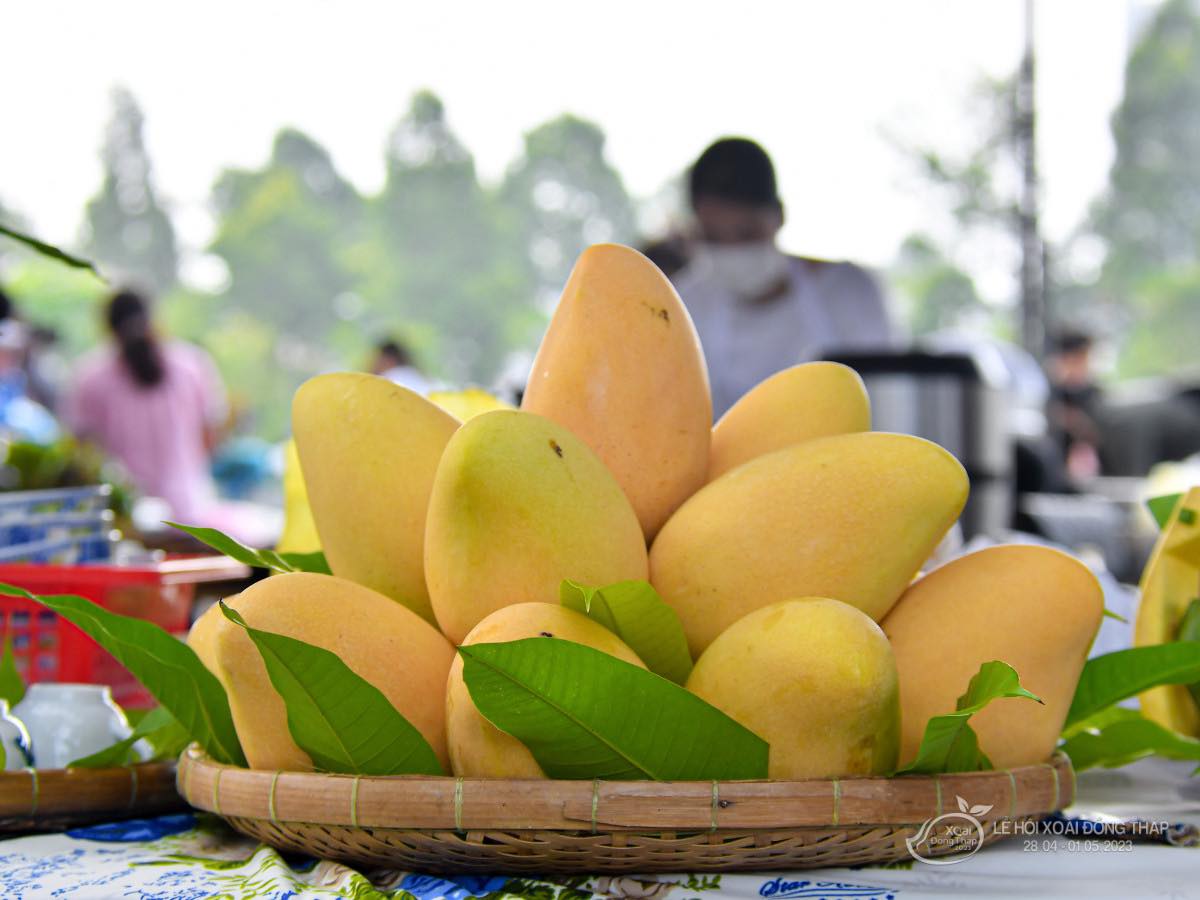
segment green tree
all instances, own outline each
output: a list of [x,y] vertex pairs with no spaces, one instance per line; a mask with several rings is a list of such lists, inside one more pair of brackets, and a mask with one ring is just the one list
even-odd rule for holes
[[328,153],[313,139],[296,130],[286,129],[277,133],[268,165],[257,171],[227,170],[218,177],[213,193],[219,227],[210,249],[224,260],[231,278],[226,294],[231,306],[250,313],[290,340],[317,347],[338,321],[336,298],[350,290],[353,281],[343,257],[361,227],[362,202],[353,187],[338,174]]
[[527,342],[537,318],[523,267],[503,211],[478,182],[472,156],[449,127],[443,103],[428,91],[413,96],[409,109],[390,134],[386,149],[386,183],[372,205],[372,233],[356,255],[360,289],[368,309],[363,322],[377,333],[396,333],[406,338],[429,371],[455,381],[473,380],[487,383],[495,375],[510,350]]
[[1195,366],[1200,338],[1200,145],[1200,15],[1190,0],[1169,0],[1160,7],[1140,37],[1126,64],[1124,96],[1112,119],[1115,154],[1106,192],[1094,205],[1090,221],[1091,232],[1102,240],[1106,253],[1093,293],[1113,314],[1124,337],[1119,362],[1121,375],[1167,374],[1185,366]]
[[351,354],[330,338],[345,325],[339,313],[354,282],[345,258],[363,228],[363,202],[352,185],[338,173],[327,151],[311,137],[291,128],[277,133],[267,165],[257,170],[227,170],[219,176],[212,192],[219,223],[210,249],[224,261],[230,275],[226,289],[216,296],[177,291],[164,302],[164,316],[174,333],[204,345],[214,355],[243,419],[243,426],[274,440],[287,435],[291,394],[302,381],[323,369],[358,365],[361,353]]
[[620,177],[604,155],[605,135],[598,125],[566,113],[539,126],[525,135],[523,156],[510,167],[500,191],[503,202],[514,214],[523,246],[523,256],[531,270],[541,301],[548,304],[556,299],[579,253],[590,244],[609,241],[631,242],[636,234],[635,211]]
[[1107,243],[1108,252],[1103,271],[1104,286],[1116,290],[1127,289],[1144,276],[1168,267],[1192,265],[1200,258],[1200,19],[1191,0],[1168,0],[1156,13],[1130,55],[1126,66],[1124,96],[1111,122],[1116,151],[1106,194],[1096,205],[1093,218],[1095,232]]
[[905,317],[910,333],[917,336],[960,325],[968,316],[985,308],[972,278],[946,257],[932,239],[924,235],[911,235],[902,245],[897,263],[892,272],[893,282],[905,302]]
[[169,217],[159,202],[152,178],[152,168],[143,137],[144,116],[129,90],[117,87],[112,94],[113,114],[106,130],[102,149],[103,179],[99,193],[86,205],[85,251],[119,276],[132,278],[158,291],[164,291],[175,283],[178,263],[175,233]]

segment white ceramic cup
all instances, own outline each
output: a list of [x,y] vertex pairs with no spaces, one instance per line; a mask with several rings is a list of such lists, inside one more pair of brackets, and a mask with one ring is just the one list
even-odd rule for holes
[[130,735],[131,729],[125,715],[113,701],[110,689],[104,685],[39,683],[28,686],[24,697],[12,712],[24,723],[31,741],[34,765],[39,768],[65,768],[68,763],[101,750]]
[[29,765],[30,738],[24,725],[20,720],[11,714],[7,700],[0,699],[0,743],[4,750],[4,769],[10,771],[23,769]]

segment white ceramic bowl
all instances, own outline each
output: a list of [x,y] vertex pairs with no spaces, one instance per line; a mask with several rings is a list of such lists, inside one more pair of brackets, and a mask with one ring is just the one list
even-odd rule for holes
[[31,743],[34,765],[39,768],[65,768],[68,763],[101,750],[129,736],[131,730],[125,715],[113,701],[110,689],[103,685],[40,683],[29,686],[24,697],[12,712],[27,728]]

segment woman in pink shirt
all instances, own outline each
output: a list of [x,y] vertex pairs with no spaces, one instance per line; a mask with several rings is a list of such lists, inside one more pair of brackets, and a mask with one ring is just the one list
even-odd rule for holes
[[215,365],[205,351],[186,342],[161,340],[152,326],[148,302],[138,293],[122,289],[109,300],[105,316],[116,345],[93,352],[81,362],[74,384],[64,403],[63,416],[69,428],[81,439],[90,439],[121,464],[142,493],[165,499],[175,520],[197,523],[210,519],[218,502],[209,469],[210,452],[228,415],[225,392]]

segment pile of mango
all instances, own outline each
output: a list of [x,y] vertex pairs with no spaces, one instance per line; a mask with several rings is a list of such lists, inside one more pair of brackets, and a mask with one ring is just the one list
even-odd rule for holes
[[[687,311],[663,273],[636,251],[616,244],[587,248],[571,274],[535,360],[521,408],[487,411],[462,422],[422,396],[371,375],[320,375],[299,388],[293,404],[294,436],[311,511],[333,575],[298,573],[270,577],[227,602],[251,625],[329,649],[385,695],[457,776],[542,777],[531,752],[476,711],[454,646],[547,636],[583,644],[639,666],[643,662],[616,634],[558,602],[563,579],[594,586],[647,578],[680,620],[695,665],[685,687],[770,743],[769,776],[780,779],[889,773],[914,758],[929,717],[954,711],[956,700],[983,662],[1005,660],[1044,703],[999,699],[972,720],[982,749],[997,768],[1040,762],[1051,756],[1104,608],[1100,586],[1085,566],[1061,552],[1036,546],[1001,546],[966,555],[923,576],[920,571],[958,518],[968,495],[968,475],[949,452],[916,436],[871,432],[868,398],[858,374],[835,363],[810,363],[781,372],[749,391],[714,427],[704,356]],[[236,729],[251,767],[307,771],[313,763],[291,738],[283,704],[247,634],[214,609],[198,621],[188,641],[227,689]]]

